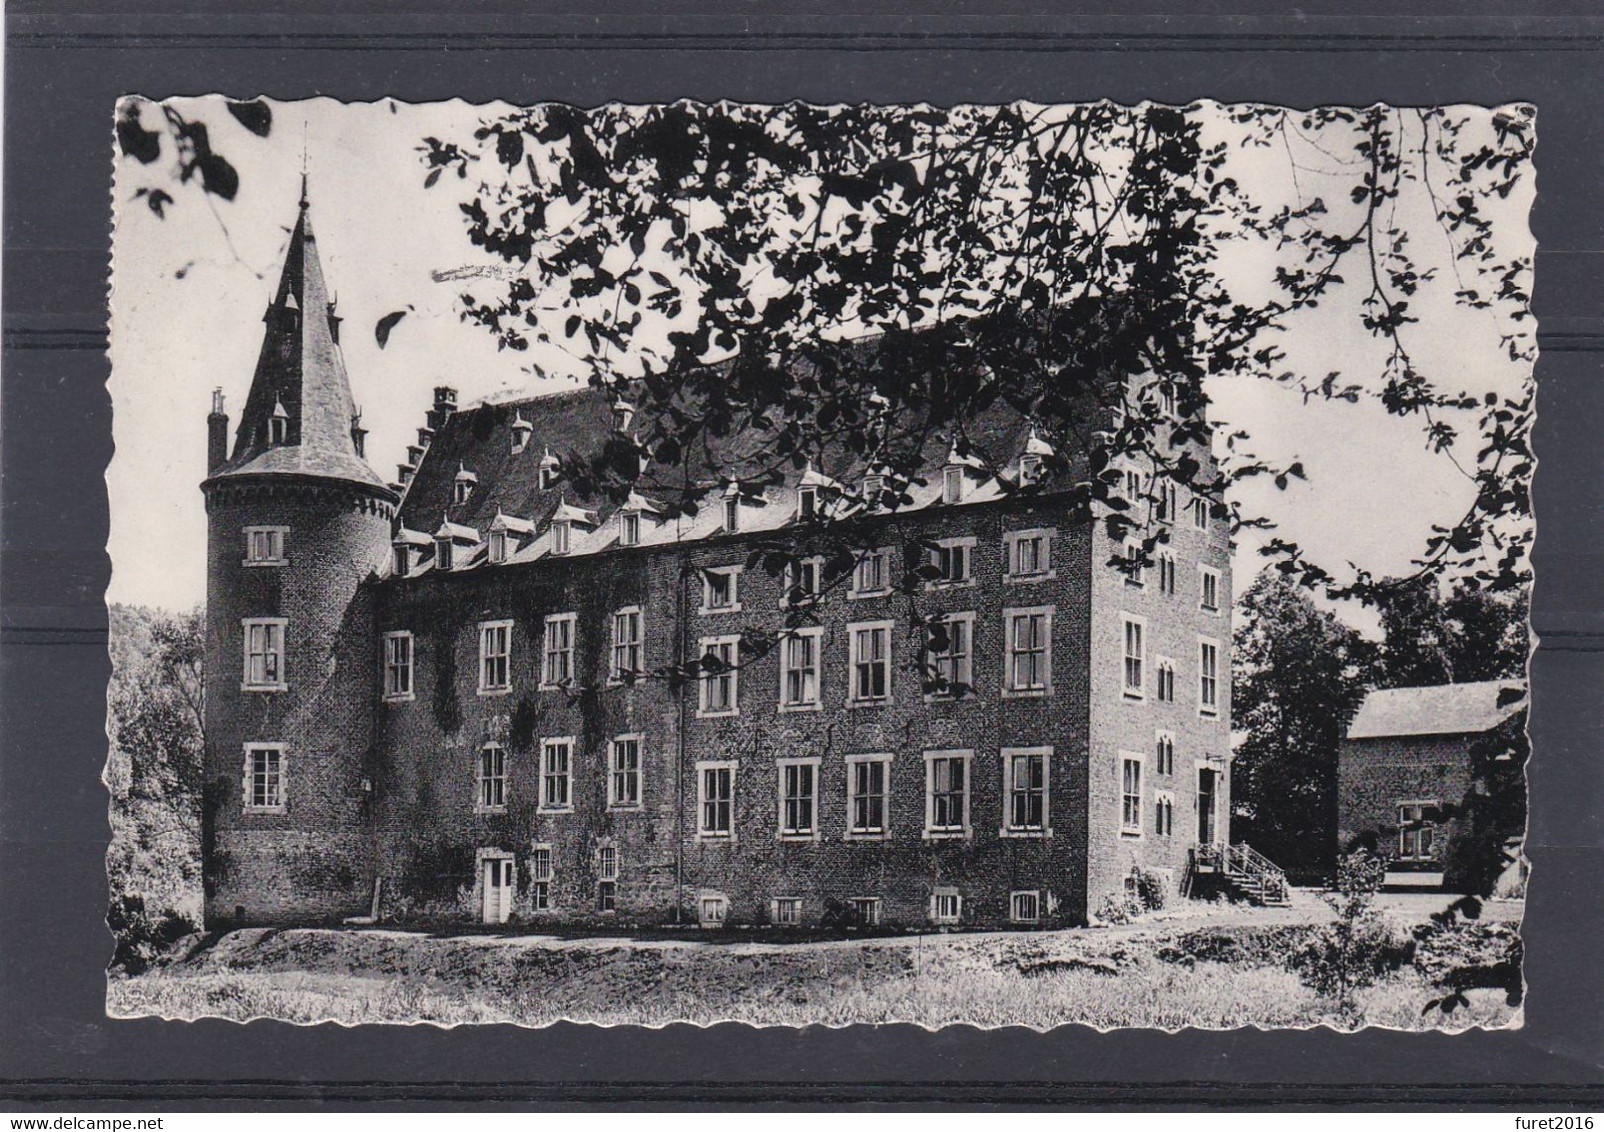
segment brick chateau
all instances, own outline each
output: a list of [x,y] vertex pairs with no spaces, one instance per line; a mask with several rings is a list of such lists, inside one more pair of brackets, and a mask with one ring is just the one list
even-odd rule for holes
[[[320,922],[358,917],[492,922],[742,925],[1060,925],[1082,923],[1140,867],[1181,886],[1193,857],[1217,859],[1229,825],[1230,580],[1228,524],[1173,487],[1157,493],[1170,540],[1139,574],[1116,563],[1124,551],[1052,486],[1089,475],[1084,454],[1039,491],[1011,493],[1000,480],[1040,481],[1044,446],[1027,420],[997,409],[971,437],[985,459],[933,444],[927,473],[894,514],[842,501],[876,496],[875,471],[846,459],[760,490],[732,481],[693,517],[673,517],[644,491],[621,504],[578,497],[563,468],[642,424],[629,406],[589,389],[462,408],[442,385],[393,484],[369,467],[305,199],[266,315],[263,348],[231,445],[221,393],[209,417],[205,869],[207,926]],[[856,532],[866,550],[839,579],[806,555],[806,540],[833,524]],[[746,564],[754,544],[796,539],[801,561],[782,577]],[[910,544],[938,567],[916,595],[896,590]],[[943,624],[939,650],[909,627],[912,601]],[[701,675],[685,681],[656,674],[710,656]],[[777,633],[769,649],[742,648],[742,637]]]

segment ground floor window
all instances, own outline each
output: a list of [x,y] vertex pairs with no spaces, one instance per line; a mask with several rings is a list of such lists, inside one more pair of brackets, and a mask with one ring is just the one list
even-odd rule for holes
[[802,900],[798,897],[782,897],[774,899],[772,910],[773,924],[781,926],[799,926],[802,922]]
[[735,763],[709,763],[699,765],[698,784],[699,797],[698,820],[698,835],[705,838],[730,838],[733,834],[733,792]]
[[938,890],[931,895],[931,919],[938,924],[956,924],[961,920],[962,906],[962,896],[954,890]]
[[551,892],[553,875],[552,858],[552,849],[548,846],[536,846],[532,849],[529,859],[531,905],[535,911],[545,911],[551,908]]
[[1010,919],[1017,923],[1037,923],[1040,917],[1040,892],[1035,890],[1011,892],[1010,903]]
[[270,744],[266,745],[251,745],[246,747],[245,808],[248,812],[282,813],[285,809],[284,758],[282,745]]
[[1142,831],[1142,762],[1138,757],[1122,757],[1121,794],[1121,833],[1139,835]]
[[609,845],[605,845],[598,848],[598,910],[602,912],[616,911],[617,881],[619,873],[619,857],[617,847]]
[[726,922],[728,911],[727,899],[721,895],[703,895],[699,901],[699,922],[704,927],[714,927],[721,926]]
[[1432,801],[1411,801],[1398,803],[1398,836],[1399,858],[1405,860],[1430,860],[1435,858],[1435,834],[1440,812],[1439,803]]
[[881,899],[877,897],[857,897],[849,901],[855,923],[861,926],[877,926],[881,921]]

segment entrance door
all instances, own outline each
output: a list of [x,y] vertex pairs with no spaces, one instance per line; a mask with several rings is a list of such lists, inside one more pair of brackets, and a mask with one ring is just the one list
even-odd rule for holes
[[482,912],[483,922],[489,924],[500,924],[508,921],[513,899],[513,860],[505,858],[486,858],[482,864]]
[[1197,799],[1198,815],[1197,840],[1199,845],[1213,845],[1216,841],[1217,771],[1207,768],[1199,768],[1198,773]]

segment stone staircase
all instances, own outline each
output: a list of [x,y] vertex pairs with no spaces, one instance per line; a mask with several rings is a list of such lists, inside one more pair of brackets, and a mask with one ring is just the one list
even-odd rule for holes
[[1201,845],[1193,850],[1186,895],[1196,890],[1198,879],[1210,876],[1235,895],[1255,905],[1283,907],[1290,905],[1290,890],[1284,871],[1246,843]]

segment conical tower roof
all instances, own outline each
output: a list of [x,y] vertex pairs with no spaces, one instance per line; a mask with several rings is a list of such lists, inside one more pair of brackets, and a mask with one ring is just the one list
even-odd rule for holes
[[[250,390],[237,430],[231,457],[213,478],[268,474],[287,474],[348,480],[393,494],[357,452],[352,433],[355,409],[337,337],[337,323],[322,272],[303,178],[302,198],[278,286],[264,318],[266,330]],[[272,418],[281,405],[281,412],[280,436],[276,433]]]

